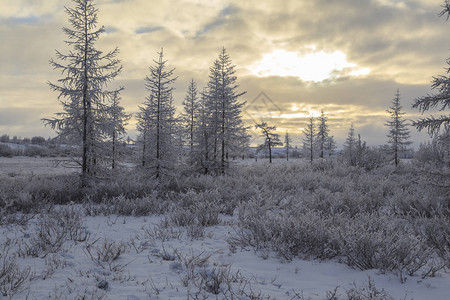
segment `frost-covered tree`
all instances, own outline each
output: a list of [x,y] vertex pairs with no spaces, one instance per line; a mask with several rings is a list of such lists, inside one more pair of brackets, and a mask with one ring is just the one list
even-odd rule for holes
[[335,151],[337,148],[336,141],[335,143],[334,136],[329,136],[326,141],[325,146],[325,150],[329,158],[330,157],[333,155],[334,155]]
[[307,127],[303,130],[304,137],[303,140],[303,150],[309,157],[311,163],[313,162],[314,156],[314,146],[315,142],[316,130],[314,124],[315,121],[313,116],[309,116]]
[[110,127],[109,125],[110,130],[109,134],[111,139],[111,165],[112,169],[116,169],[117,160],[122,152],[121,150],[126,132],[126,128],[125,127],[130,119],[131,115],[124,112],[124,108],[120,104],[121,97],[118,92],[113,96],[111,105],[109,108],[108,114],[110,115]]
[[150,75],[145,77],[145,87],[149,93],[138,115],[138,124],[137,129],[141,132],[142,150],[142,165],[148,168],[155,177],[159,178],[163,175],[167,175],[173,167],[176,159],[173,145],[176,128],[175,108],[173,105],[172,93],[174,89],[172,85],[177,78],[172,76],[175,69],[166,70],[166,66],[167,60],[163,60],[163,49],[160,50],[158,60],[154,60],[154,65],[149,67]]
[[264,150],[267,150],[269,155],[269,162],[272,163],[272,151],[273,147],[278,146],[283,144],[280,139],[280,135],[274,132],[275,130],[276,132],[276,126],[268,126],[267,122],[263,122],[255,125],[255,128],[261,130],[261,137],[265,138],[264,139],[264,142],[257,147],[257,152]]
[[191,81],[188,88],[187,93],[183,102],[184,109],[184,113],[182,116],[183,123],[185,128],[187,138],[190,149],[190,154],[192,154],[194,145],[194,131],[196,126],[198,116],[199,104],[197,86],[193,78]]
[[9,143],[10,139],[9,135],[5,134],[3,134],[0,138],[0,142],[5,143]]
[[343,150],[343,154],[345,158],[350,165],[355,166],[356,164],[356,141],[353,122],[350,127],[349,132],[344,144]]
[[326,144],[329,137],[329,130],[327,122],[328,120],[324,113],[322,108],[321,114],[318,118],[317,134],[316,135],[315,139],[319,154],[319,157],[322,158],[326,155]]
[[83,185],[87,184],[87,176],[96,173],[98,160],[103,154],[105,150],[102,146],[104,139],[111,132],[109,120],[110,116],[107,112],[113,98],[122,88],[110,91],[106,90],[106,85],[120,73],[122,67],[116,57],[119,51],[117,48],[110,52],[105,53],[96,49],[95,44],[101,34],[105,31],[104,27],[97,27],[97,9],[92,0],[73,0],[75,7],[66,9],[71,27],[64,27],[63,31],[68,37],[66,43],[73,48],[66,55],[56,50],[56,57],[58,61],[52,59],[50,63],[53,67],[61,72],[63,76],[57,83],[49,83],[50,89],[59,92],[59,101],[62,106],[63,112],[57,113],[53,119],[43,119],[44,123],[56,130],[59,138],[81,146],[81,166]]
[[368,148],[365,141],[362,141],[361,138],[360,134],[358,134],[358,138],[356,142],[355,149],[355,164],[359,166],[361,166],[363,165],[363,161],[365,157],[365,153],[367,152]]
[[208,151],[212,151],[210,156],[208,153],[209,165],[220,173],[224,173],[228,165],[228,157],[230,152],[238,152],[237,150],[242,144],[242,139],[247,139],[246,128],[243,126],[241,113],[244,102],[239,102],[239,98],[246,92],[238,92],[237,78],[235,75],[235,67],[224,47],[210,69],[209,79],[206,89],[202,95],[204,99],[203,107],[204,111],[205,123],[204,129],[208,131],[208,138],[209,140]]
[[[441,112],[450,107],[450,76],[447,75],[450,73],[450,57],[447,61],[448,68],[446,68],[447,74],[433,77],[432,85],[432,89],[439,91],[435,94],[430,94],[415,99],[412,108],[418,108],[422,114],[431,108],[438,108]],[[437,134],[442,126],[446,129],[450,128],[450,113],[445,114],[438,117],[431,116],[426,118],[422,118],[413,122],[413,125],[420,131],[426,128],[431,135]],[[447,21],[450,15],[450,5],[448,0],[446,0],[443,5],[443,9],[439,15],[440,16],[447,14]]]
[[214,110],[207,106],[207,95],[205,87],[201,94],[201,98],[199,104],[198,111],[198,115],[197,126],[195,126],[193,151],[191,155],[194,163],[204,174],[208,174],[213,167],[213,163],[210,157],[212,153],[211,154],[212,144],[212,138],[214,134],[213,128],[210,126],[211,122],[211,118],[210,115]]
[[429,163],[430,162],[434,163],[438,165],[446,164],[450,167],[450,129],[446,129],[444,132],[439,135],[435,135],[430,142],[420,144],[419,149],[415,154],[415,158],[420,161]]
[[286,153],[286,160],[289,161],[289,158],[290,150],[292,147],[291,145],[292,141],[288,132],[286,131],[285,137],[284,140],[285,141],[284,144],[285,149]]
[[404,112],[400,103],[400,93],[398,89],[391,103],[390,108],[386,111],[390,114],[390,118],[385,125],[388,126],[389,130],[387,137],[388,137],[388,143],[390,146],[390,152],[392,153],[395,165],[398,165],[399,161],[399,153],[406,150],[406,147],[412,143],[409,141],[410,133],[407,127],[407,120],[403,119]]

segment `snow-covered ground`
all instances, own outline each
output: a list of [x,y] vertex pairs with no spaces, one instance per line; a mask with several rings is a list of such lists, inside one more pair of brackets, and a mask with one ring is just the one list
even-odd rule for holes
[[[339,297],[329,299],[347,299],[347,293],[356,287],[368,290],[369,277],[379,291],[383,290],[396,299],[447,299],[450,294],[450,275],[441,271],[436,277],[423,279],[419,276],[408,277],[405,283],[401,283],[398,276],[391,274],[381,274],[376,270],[364,271],[354,270],[337,260],[327,261],[295,259],[286,263],[272,253],[261,254],[250,249],[230,249],[227,240],[234,229],[234,218],[221,215],[221,223],[213,227],[207,227],[204,237],[197,239],[189,238],[184,227],[164,227],[164,216],[128,217],[111,215],[107,216],[83,217],[81,221],[89,233],[87,240],[82,242],[66,241],[55,254],[41,254],[36,257],[28,256],[16,258],[19,269],[31,268],[30,276],[15,295],[14,299],[200,299],[206,298],[217,299],[327,299],[335,289]],[[23,252],[36,236],[39,226],[39,217],[35,217],[28,226],[10,225],[1,227],[1,244],[6,245],[7,240],[13,241],[9,252],[21,248]],[[112,253],[121,253],[115,260],[104,258]],[[214,290],[215,279],[219,281],[218,290]]]
[[0,179],[3,177],[20,177],[38,175],[57,175],[68,174],[76,172],[79,173],[79,168],[66,168],[63,166],[65,162],[69,163],[69,158],[40,157],[15,156],[10,158],[6,157],[0,157]]
[[[450,299],[450,275],[447,269],[440,269],[434,277],[422,278],[420,270],[413,276],[403,275],[403,284],[398,274],[376,270],[360,271],[340,262],[343,258],[338,257],[328,260],[297,258],[287,262],[269,248],[256,250],[251,247],[241,248],[229,242],[239,229],[237,216],[220,215],[219,225],[203,227],[194,225],[178,227],[171,222],[171,210],[164,215],[132,216],[105,215],[105,204],[82,204],[52,207],[43,204],[35,215],[23,215],[11,221],[12,215],[0,215],[0,254],[0,295],[16,299],[259,299]],[[69,174],[78,170],[65,168],[55,163],[55,158],[12,157],[0,159],[0,179],[15,177],[33,181],[40,176]],[[271,175],[267,159],[259,159],[257,164],[254,160],[236,161],[240,166],[259,169],[258,173]],[[310,171],[300,173],[304,177],[295,177],[295,185],[287,184],[285,189],[303,185],[304,191],[315,180]],[[276,159],[273,164],[279,172],[288,168],[286,160]],[[214,189],[203,194],[187,193],[182,197],[207,197],[216,195]],[[305,161],[300,159],[288,163],[295,165],[310,165]],[[36,200],[24,191],[23,199]],[[298,197],[304,197],[306,193],[299,191]],[[173,208],[176,201],[166,204]],[[326,197],[339,196],[340,192]],[[294,178],[289,174],[282,178]],[[0,203],[5,199],[0,194]],[[20,189],[9,192],[20,193]],[[21,181],[10,179],[11,183]],[[385,188],[391,186],[385,182]]]

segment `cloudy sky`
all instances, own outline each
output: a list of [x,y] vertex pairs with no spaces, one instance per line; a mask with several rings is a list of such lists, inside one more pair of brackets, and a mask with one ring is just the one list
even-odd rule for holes
[[[148,73],[148,67],[157,56],[157,52],[162,46],[170,67],[176,68],[175,100],[180,109],[189,80],[194,77],[200,89],[208,78],[208,69],[223,46],[227,49],[237,69],[239,89],[248,93],[241,99],[248,102],[243,114],[249,126],[262,119],[276,126],[282,135],[287,130],[294,138],[294,144],[300,144],[301,132],[310,114],[317,115],[322,108],[327,115],[332,134],[341,145],[353,121],[357,133],[371,145],[385,144],[387,128],[383,125],[388,117],[386,111],[397,89],[400,91],[407,118],[417,118],[420,114],[410,108],[413,99],[429,93],[432,76],[444,74],[445,60],[449,55],[450,41],[448,34],[450,23],[438,17],[443,0],[255,0],[240,1],[218,0],[96,0],[100,24],[107,28],[97,44],[97,48],[106,52],[119,46],[123,70],[114,85],[123,85],[122,104],[129,113],[136,112],[146,96],[143,79]],[[61,29],[68,24],[64,6],[72,6],[71,0],[0,0],[0,133],[28,137],[37,135],[54,136],[54,132],[42,124],[41,119],[61,110],[55,93],[48,88],[47,81],[56,81],[61,75],[48,64],[48,60],[55,57],[55,49],[65,53],[69,50],[64,42],[66,38]],[[430,138],[411,129],[415,145]],[[129,136],[136,136],[135,125],[132,121],[129,126]]]

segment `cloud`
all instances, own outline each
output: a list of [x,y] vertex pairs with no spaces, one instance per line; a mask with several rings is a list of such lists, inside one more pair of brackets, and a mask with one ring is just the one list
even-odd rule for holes
[[70,4],[71,1],[65,0],[41,0],[37,1],[33,0],[2,0],[0,7],[0,18],[14,18],[18,19],[37,18],[47,15],[47,16],[53,14],[57,12],[61,4],[64,5]]
[[137,34],[141,34],[150,33],[162,30],[165,29],[161,26],[153,26],[148,27],[145,27],[139,28],[134,32]]
[[[99,24],[107,27],[97,44],[98,49],[106,51],[119,47],[123,70],[113,85],[123,85],[122,102],[127,110],[134,113],[147,94],[143,80],[162,46],[169,66],[176,68],[175,74],[179,77],[175,85],[175,102],[180,109],[189,80],[194,77],[200,89],[205,85],[210,67],[222,47],[226,47],[237,69],[239,90],[248,92],[242,99],[250,102],[262,91],[266,92],[286,114],[294,114],[292,107],[297,104],[299,112],[324,109],[330,116],[330,127],[338,140],[343,140],[352,121],[372,141],[383,141],[385,134],[382,129],[386,118],[383,114],[398,87],[401,91],[403,104],[409,115],[418,113],[409,109],[412,99],[427,93],[433,75],[443,74],[449,45],[445,45],[449,23],[437,17],[440,7],[436,2],[421,0],[371,0],[365,1],[343,0],[338,1],[318,0],[257,1],[217,0],[208,1],[194,0],[167,0],[156,3],[146,0],[96,0],[99,11]],[[3,110],[30,108],[48,116],[59,110],[56,93],[50,92],[45,82],[57,80],[61,74],[51,69],[48,60],[54,57],[54,49],[67,53],[66,38],[60,28],[69,25],[63,6],[73,6],[70,0],[2,0],[0,6],[0,38],[3,42],[0,46],[0,99]],[[347,62],[356,65],[355,69],[344,68],[326,80],[311,83],[294,76],[275,76],[257,77],[251,71],[251,67],[259,62],[269,53],[296,53],[300,58],[311,52],[312,46],[317,53],[343,53]],[[277,119],[276,124],[284,130],[292,131],[293,136],[300,137],[299,128],[304,127],[304,118]],[[16,124],[27,124],[33,116],[23,113],[9,120],[11,130],[20,130],[24,133],[4,132],[11,134],[25,134],[24,127]],[[371,72],[362,78],[350,72],[365,68]]]

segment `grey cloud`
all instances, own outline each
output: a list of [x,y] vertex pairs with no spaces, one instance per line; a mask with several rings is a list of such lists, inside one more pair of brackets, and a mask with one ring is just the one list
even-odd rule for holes
[[162,30],[165,28],[161,26],[151,26],[149,27],[143,27],[139,28],[134,32],[137,34],[141,34],[150,33]]

